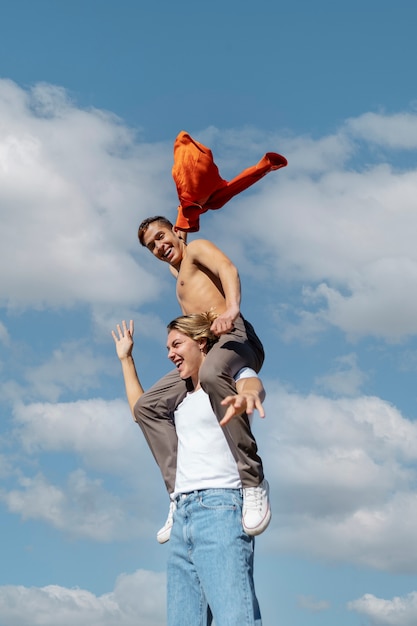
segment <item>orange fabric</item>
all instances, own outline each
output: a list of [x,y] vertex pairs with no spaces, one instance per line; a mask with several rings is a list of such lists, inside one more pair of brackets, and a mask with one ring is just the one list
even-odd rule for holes
[[180,202],[176,225],[180,230],[194,232],[199,231],[199,217],[204,212],[221,208],[234,196],[246,189],[271,171],[287,166],[287,159],[279,154],[271,152],[267,153],[257,164],[246,169],[230,181],[221,178],[218,168],[214,162],[211,150],[202,144],[196,141],[186,131],[181,131],[176,138],[174,145],[174,162],[172,173],[177,189],[178,197]]

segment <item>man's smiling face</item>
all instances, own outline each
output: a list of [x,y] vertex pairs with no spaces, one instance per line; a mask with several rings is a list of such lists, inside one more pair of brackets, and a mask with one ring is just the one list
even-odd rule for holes
[[182,258],[182,242],[172,229],[157,221],[150,223],[143,237],[143,242],[144,244],[152,254],[161,260],[166,262],[175,267],[180,265]]

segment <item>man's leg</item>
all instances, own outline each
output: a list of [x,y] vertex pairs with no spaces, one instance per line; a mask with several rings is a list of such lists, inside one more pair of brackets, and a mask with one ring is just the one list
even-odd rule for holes
[[[242,367],[249,367],[258,372],[262,365],[264,356],[263,348],[251,325],[240,317],[235,322],[235,327],[232,332],[221,336],[218,341],[208,353],[200,372],[200,380],[202,388],[209,395],[212,407],[219,421],[223,418],[226,408],[220,404],[226,396],[236,394],[236,389],[234,377]],[[250,427],[250,423],[246,414],[233,418],[227,425],[223,427],[224,433],[237,464],[243,487],[257,487],[264,478],[261,458],[257,453],[257,444]]]
[[180,377],[178,372],[175,368],[155,384],[139,399],[134,408],[135,419],[142,430],[151,451],[161,471],[168,493],[173,493],[175,486],[177,443],[177,437],[173,419],[174,410],[186,395],[186,384]]
[[216,626],[261,626],[261,617],[254,587],[253,574],[254,540],[243,531],[241,523],[242,505],[242,497],[239,490],[225,489],[210,489],[190,494],[178,506],[189,527],[192,531],[187,534],[187,558],[194,568],[205,597],[212,612]]
[[[183,399],[187,391],[186,384],[180,377],[177,370],[173,370],[142,395],[134,407],[135,419],[140,426],[151,451],[161,471],[168,493],[174,493],[177,459],[177,437],[173,419],[174,410]],[[171,500],[168,516],[164,526],[157,532],[157,539],[159,543],[164,543],[169,540],[173,521],[174,504]]]
[[[242,367],[250,367],[258,372],[262,365],[264,357],[263,347],[252,326],[240,316],[235,322],[235,327],[232,332],[222,336],[209,352],[200,371],[200,380],[203,388],[209,396],[214,411],[219,421],[224,417],[225,409],[220,403],[226,396],[236,394],[234,377]],[[257,445],[246,413],[233,418],[223,429],[227,442],[236,461],[243,487],[244,501],[242,523],[245,531],[251,535],[258,535],[266,529],[270,522],[271,514],[268,483],[264,478],[262,462],[257,452]]]

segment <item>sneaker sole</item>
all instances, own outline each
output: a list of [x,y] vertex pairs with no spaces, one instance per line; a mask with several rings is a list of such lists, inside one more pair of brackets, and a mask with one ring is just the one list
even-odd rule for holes
[[270,508],[265,516],[265,517],[259,525],[254,528],[247,528],[242,520],[242,525],[245,532],[250,536],[256,536],[262,534],[267,528],[271,520],[272,514]]
[[158,532],[156,536],[158,543],[163,544],[169,541],[171,533],[171,528],[170,528],[160,532]]

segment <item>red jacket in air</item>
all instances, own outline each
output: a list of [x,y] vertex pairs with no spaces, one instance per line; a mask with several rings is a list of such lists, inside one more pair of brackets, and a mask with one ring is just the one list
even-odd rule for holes
[[246,169],[230,181],[223,180],[213,159],[211,150],[195,140],[185,131],[181,131],[176,138],[174,145],[174,162],[172,173],[177,189],[180,204],[178,208],[178,215],[176,225],[180,230],[194,232],[199,231],[199,216],[208,210],[218,209],[228,202],[232,197],[246,189],[271,171],[287,166],[287,159],[279,154],[271,152],[266,153],[257,164]]

